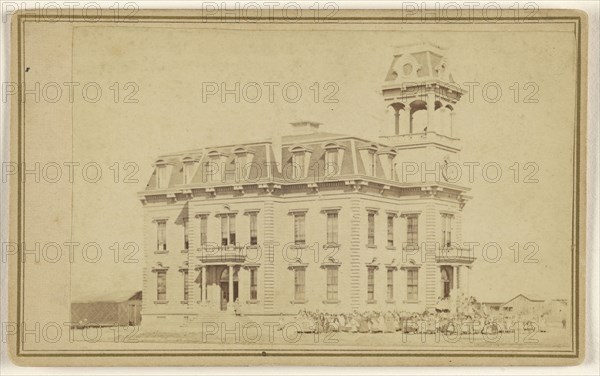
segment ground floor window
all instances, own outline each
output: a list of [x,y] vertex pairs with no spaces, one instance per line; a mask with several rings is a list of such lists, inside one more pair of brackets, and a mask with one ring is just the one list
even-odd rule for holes
[[166,300],[166,271],[162,270],[156,271],[157,275],[157,300],[162,301]]
[[251,268],[250,271],[250,299],[253,300],[258,300],[257,289],[258,280],[257,275],[257,269],[255,268]]
[[186,269],[184,270],[182,270],[183,284],[183,299],[184,301],[188,301],[189,299],[189,295],[188,276],[188,270]]
[[418,269],[414,268],[415,269],[407,269],[407,300],[412,301],[418,301]]
[[325,270],[327,270],[327,300],[334,301],[338,300],[338,267],[329,267]]
[[294,299],[297,301],[305,301],[305,268],[295,268],[294,271],[294,282],[295,286],[294,291]]
[[374,280],[374,276],[375,268],[371,267],[368,268],[367,283],[367,300],[369,301],[373,301],[375,300],[375,296],[374,291],[375,291]]
[[394,288],[393,284],[394,276],[394,269],[388,267],[387,272],[387,300],[390,301],[394,300]]

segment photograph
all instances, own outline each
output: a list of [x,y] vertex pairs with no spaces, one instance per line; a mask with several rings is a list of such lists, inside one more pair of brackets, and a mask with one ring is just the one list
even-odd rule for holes
[[533,9],[525,4],[495,12],[439,9],[425,14],[406,10],[343,10],[330,3],[267,10],[251,6],[226,10],[216,3],[202,9],[146,10],[121,4],[118,8],[65,12],[55,9],[14,10],[11,16],[11,79],[2,90],[10,108],[10,159],[2,165],[3,183],[10,185],[8,236],[1,253],[8,270],[9,317],[2,330],[13,363],[30,366],[202,365],[576,365],[585,357],[587,15],[582,11]]

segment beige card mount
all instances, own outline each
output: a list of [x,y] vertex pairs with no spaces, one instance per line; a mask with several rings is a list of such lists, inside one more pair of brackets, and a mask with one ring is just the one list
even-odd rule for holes
[[9,271],[9,320],[2,329],[14,363],[23,365],[573,365],[584,356],[587,21],[584,12],[564,10],[508,9],[494,13],[464,10],[455,18],[442,12],[350,11],[331,8],[264,11],[103,9],[100,13],[23,11],[12,15],[12,80],[6,90],[11,112],[10,161],[3,165],[3,176],[10,184],[9,240],[2,249]]

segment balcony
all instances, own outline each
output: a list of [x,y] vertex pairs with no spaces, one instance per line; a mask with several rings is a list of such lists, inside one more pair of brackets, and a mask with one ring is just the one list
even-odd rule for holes
[[460,150],[460,139],[439,134],[435,132],[424,132],[420,133],[414,133],[395,135],[381,137],[388,143],[398,147],[433,143],[445,145],[455,149]]
[[196,250],[195,258],[197,256],[198,261],[204,264],[210,264],[243,263],[246,259],[247,253],[244,247],[235,245],[223,246],[216,246],[206,245]]
[[466,264],[470,264],[475,261],[474,252],[467,248],[462,248],[453,246],[445,248],[441,249],[438,249],[436,253],[436,263],[449,263]]

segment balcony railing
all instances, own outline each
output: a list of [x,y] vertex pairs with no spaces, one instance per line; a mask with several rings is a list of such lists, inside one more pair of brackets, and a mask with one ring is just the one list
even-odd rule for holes
[[456,148],[460,148],[460,141],[459,139],[439,134],[435,132],[421,132],[419,133],[414,133],[395,135],[387,136],[383,136],[387,141],[396,145],[408,145],[424,143],[431,143],[429,142],[439,143],[450,146]]
[[456,263],[469,264],[475,262],[474,252],[468,248],[452,247],[447,247],[442,249],[438,249],[436,255],[436,263]]
[[244,247],[235,245],[223,246],[212,246],[208,245],[197,249],[196,252],[196,256],[201,263],[243,263],[246,259],[247,253]]

